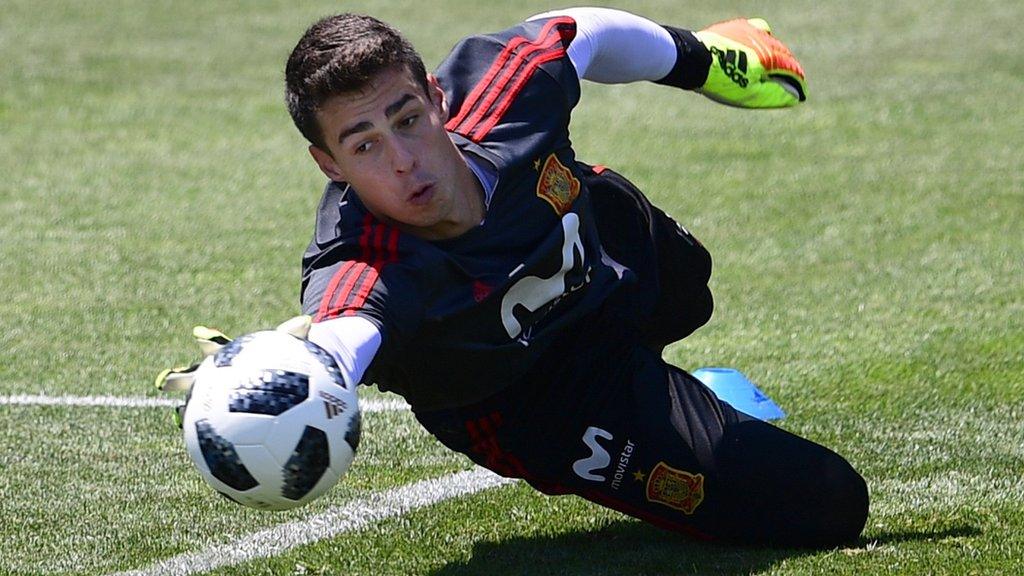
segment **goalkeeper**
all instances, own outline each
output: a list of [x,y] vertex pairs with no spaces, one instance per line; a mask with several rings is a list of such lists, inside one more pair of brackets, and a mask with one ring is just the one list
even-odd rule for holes
[[350,379],[403,395],[424,427],[446,445],[499,474],[524,480],[547,494],[574,494],[662,527],[717,541],[792,546],[833,546],[857,538],[866,520],[869,499],[863,478],[841,457],[823,447],[731,409],[688,373],[661,360],[661,350],[707,322],[712,311],[710,255],[696,238],[655,206],[627,179],[608,168],[578,161],[570,141],[570,114],[580,97],[580,79],[606,83],[651,81],[745,109],[795,106],[805,98],[804,71],[763,20],[730,20],[695,33],[613,9],[576,8],[541,14],[504,31],[462,39],[434,73],[428,75],[418,54],[394,28],[367,16],[343,15],[322,19],[305,32],[286,64],[286,101],[295,124],[308,141],[310,154],[329,180],[318,209],[315,234],[303,259],[302,308],[315,321],[309,337],[334,355]]

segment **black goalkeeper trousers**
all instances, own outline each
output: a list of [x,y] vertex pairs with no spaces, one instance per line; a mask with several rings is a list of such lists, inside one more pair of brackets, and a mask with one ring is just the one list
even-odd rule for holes
[[824,447],[730,408],[690,374],[666,363],[646,346],[632,346],[630,352],[608,349],[563,358],[558,366],[548,366],[550,372],[471,407],[416,414],[423,426],[450,448],[467,455],[476,463],[506,477],[523,479],[539,490],[550,495],[573,494],[661,527],[709,540],[747,544],[799,547],[829,547],[853,541],[860,534],[868,514],[868,493],[864,480],[842,457]]

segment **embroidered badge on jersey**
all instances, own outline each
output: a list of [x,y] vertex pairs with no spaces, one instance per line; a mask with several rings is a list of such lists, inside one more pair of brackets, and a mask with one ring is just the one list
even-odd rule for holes
[[562,164],[553,152],[547,158],[541,170],[536,189],[537,196],[547,201],[560,217],[566,214],[579,195],[580,189],[580,182],[567,167]]

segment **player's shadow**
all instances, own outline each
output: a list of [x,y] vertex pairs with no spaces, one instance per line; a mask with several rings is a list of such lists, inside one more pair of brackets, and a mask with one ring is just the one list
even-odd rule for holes
[[949,539],[976,537],[983,532],[977,527],[972,525],[958,525],[940,529],[900,531],[886,531],[868,538],[862,537],[858,547],[865,548],[897,544],[910,541],[939,541]]
[[463,563],[449,564],[434,572],[432,576],[468,576],[473,575],[532,576],[665,574],[665,566],[673,566],[671,574],[695,574],[744,575],[763,570],[783,560],[808,553],[800,550],[753,548],[711,544],[697,541],[634,521],[620,519],[592,532],[578,532],[553,536],[538,536],[491,542],[479,542],[474,545],[471,559]]
[[[493,542],[487,541],[474,544],[472,556],[469,561],[446,565],[435,572],[432,576],[475,576],[479,575],[522,576],[561,576],[574,575],[713,574],[727,576],[745,575],[765,570],[786,559],[821,553],[815,550],[733,546],[701,542],[630,520],[619,520],[593,532],[578,532],[553,536],[538,536]],[[865,538],[845,549],[845,553],[854,555],[868,551],[875,547],[906,542],[977,536],[981,531],[974,526],[958,526],[945,529],[897,532],[888,532]]]

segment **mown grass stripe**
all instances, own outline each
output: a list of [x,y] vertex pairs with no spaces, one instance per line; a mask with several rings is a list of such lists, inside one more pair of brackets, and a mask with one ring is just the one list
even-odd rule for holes
[[[79,406],[102,407],[143,408],[175,406],[182,399],[164,398],[102,396],[73,396],[25,395],[0,396],[0,405],[39,406]],[[360,400],[360,406],[363,412],[381,412],[405,410],[409,408],[405,402],[395,399],[385,399],[383,400]]]
[[354,500],[344,505],[299,521],[286,523],[250,534],[235,540],[215,545],[198,552],[183,554],[160,561],[147,568],[119,573],[114,576],[183,576],[201,573],[217,568],[278,555],[292,548],[308,544],[366,527],[370,524],[455,498],[475,493],[512,482],[481,468],[422,481]]

